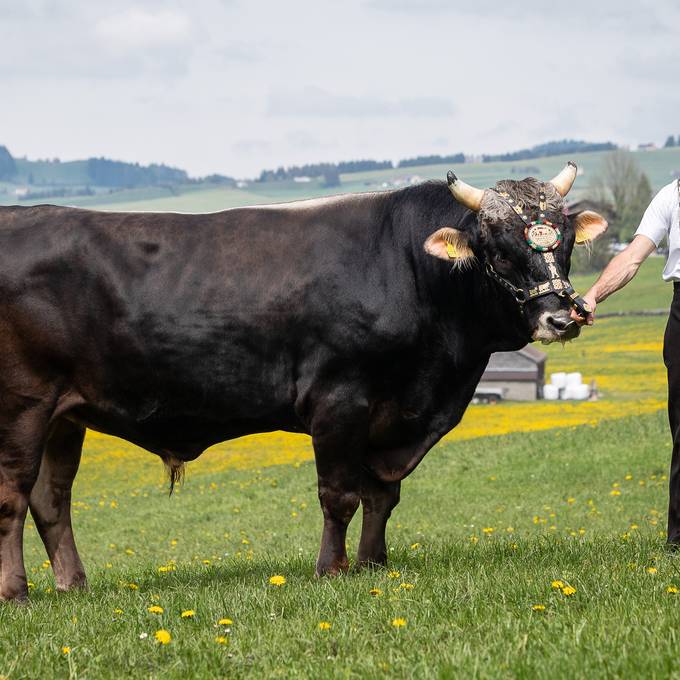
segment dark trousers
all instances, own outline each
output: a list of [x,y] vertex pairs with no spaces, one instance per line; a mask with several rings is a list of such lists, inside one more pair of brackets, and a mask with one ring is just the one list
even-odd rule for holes
[[674,293],[664,338],[664,347],[663,354],[668,376],[668,410],[673,446],[669,482],[669,502],[667,539],[669,543],[680,544],[680,283],[674,283]]

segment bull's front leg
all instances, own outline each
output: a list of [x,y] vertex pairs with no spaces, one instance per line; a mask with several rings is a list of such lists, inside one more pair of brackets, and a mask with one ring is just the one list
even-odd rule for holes
[[38,477],[30,496],[30,510],[51,562],[58,591],[87,587],[84,569],[76,548],[71,521],[71,489],[79,465],[85,432],[85,428],[64,419],[54,424],[46,445]]
[[349,565],[345,545],[347,528],[359,505],[361,482],[361,461],[366,450],[367,438],[368,406],[357,400],[339,390],[330,397],[325,399],[316,407],[312,424],[312,435],[318,478],[318,492],[324,520],[321,544],[315,572],[319,576],[326,574],[334,575],[348,570]]
[[365,472],[361,482],[361,500],[363,508],[363,518],[361,535],[357,558],[358,566],[377,565],[385,565],[387,560],[387,554],[385,534],[387,522],[393,509],[399,503],[401,481],[384,482]]

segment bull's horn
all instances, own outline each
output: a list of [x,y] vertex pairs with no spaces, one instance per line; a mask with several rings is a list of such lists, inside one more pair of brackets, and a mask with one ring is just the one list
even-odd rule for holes
[[566,196],[570,190],[575,180],[577,173],[577,165],[571,161],[569,161],[563,170],[550,181],[550,182],[562,197]]
[[480,209],[484,191],[469,185],[461,180],[450,170],[447,174],[447,179],[449,188],[454,197],[458,202],[477,213]]

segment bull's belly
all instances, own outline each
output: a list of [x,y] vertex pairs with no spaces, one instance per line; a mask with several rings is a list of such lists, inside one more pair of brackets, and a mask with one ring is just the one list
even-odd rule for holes
[[293,403],[285,386],[265,384],[236,385],[225,383],[197,384],[189,382],[178,385],[173,382],[155,383],[151,376],[145,385],[141,380],[132,391],[111,389],[111,385],[88,392],[64,415],[90,429],[124,439],[160,455],[171,455],[182,460],[192,460],[213,444],[247,435],[277,430],[301,431],[302,427],[295,414]]
[[141,422],[86,406],[75,408],[66,414],[67,418],[92,430],[124,439],[161,456],[171,455],[181,460],[193,460],[209,447],[217,443],[251,434],[269,432],[274,430],[301,431],[299,424],[288,418],[273,419],[269,417],[236,420],[227,418],[216,420],[211,418],[179,413],[171,417],[158,417]]

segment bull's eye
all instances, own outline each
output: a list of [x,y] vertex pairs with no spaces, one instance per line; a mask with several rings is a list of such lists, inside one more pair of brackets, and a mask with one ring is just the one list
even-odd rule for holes
[[502,267],[510,267],[511,265],[510,261],[500,255],[495,255],[494,257],[496,264],[497,264]]

